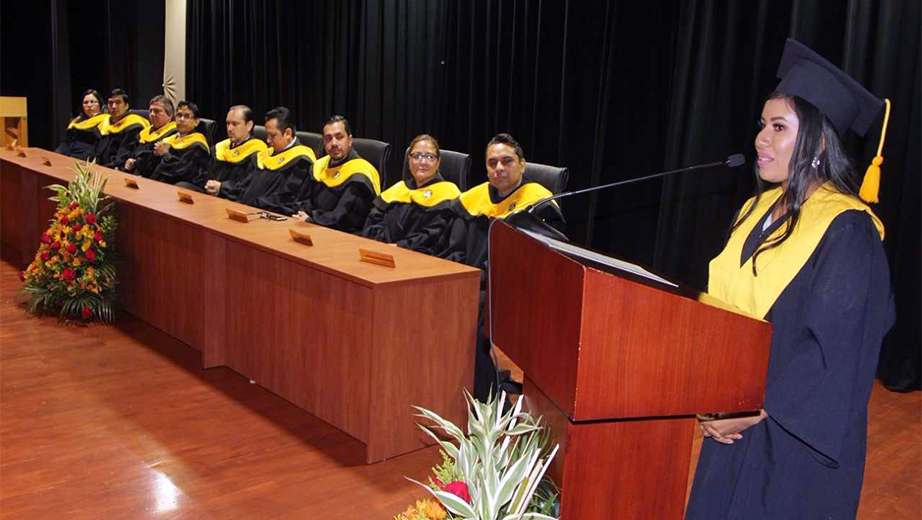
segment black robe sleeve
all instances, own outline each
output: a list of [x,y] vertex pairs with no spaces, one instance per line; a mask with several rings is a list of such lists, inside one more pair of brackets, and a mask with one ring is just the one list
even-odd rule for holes
[[193,146],[180,152],[172,151],[161,156],[160,163],[152,175],[151,179],[172,184],[182,181],[201,187],[204,185],[205,171],[209,158],[209,152],[201,146]]
[[847,211],[834,220],[809,264],[796,276],[813,275],[796,306],[779,297],[768,316],[772,323],[782,321],[788,325],[776,328],[767,386],[765,407],[772,419],[821,455],[820,460],[830,467],[835,467],[841,451],[843,438],[853,426],[853,421],[867,406],[881,341],[886,331],[892,326],[894,313],[887,265],[879,235],[868,216],[862,212]]
[[447,245],[449,237],[448,228],[452,220],[452,215],[448,210],[432,208],[427,209],[417,208],[412,227],[404,236],[396,241],[397,246],[432,255],[438,255]]
[[134,153],[139,142],[139,136],[144,127],[137,123],[135,126],[112,135],[113,140],[106,150],[107,156],[99,159],[106,162],[101,165],[117,169],[122,168],[129,157]]
[[283,215],[292,215],[298,212],[300,207],[298,201],[300,194],[304,192],[313,181],[313,162],[305,157],[298,160],[295,166],[290,166],[290,171],[286,172],[282,182],[277,183],[259,196],[255,205],[262,209]]
[[353,232],[360,231],[370,211],[375,195],[371,188],[363,182],[354,181],[348,183],[344,188],[334,208],[327,210],[315,208],[309,212],[313,222],[342,231]]
[[390,243],[391,239],[388,232],[388,227],[384,220],[389,205],[382,200],[379,195],[374,201],[365,221],[361,235],[367,238],[373,239],[381,242]]

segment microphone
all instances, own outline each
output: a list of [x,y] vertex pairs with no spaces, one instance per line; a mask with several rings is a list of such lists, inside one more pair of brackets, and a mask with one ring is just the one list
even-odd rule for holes
[[678,173],[701,169],[723,166],[734,168],[740,166],[745,163],[745,158],[743,154],[735,154],[730,156],[725,160],[678,169],[612,183],[558,194],[541,200],[526,210],[527,214],[533,214],[537,209],[554,200],[573,195],[609,188],[641,181]]

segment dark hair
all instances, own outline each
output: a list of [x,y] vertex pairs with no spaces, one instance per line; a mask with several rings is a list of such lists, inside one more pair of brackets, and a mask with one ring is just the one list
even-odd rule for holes
[[347,135],[351,136],[352,134],[351,126],[348,120],[344,116],[340,115],[334,115],[328,119],[321,127],[324,128],[329,125],[339,122],[343,123],[343,125]]
[[499,133],[492,138],[488,143],[485,149],[485,155],[491,146],[499,144],[504,144],[514,148],[516,154],[520,161],[525,159],[524,152],[517,140],[508,133]]
[[167,97],[161,94],[162,95],[156,95],[150,100],[149,105],[156,103],[161,104],[168,115],[172,117],[174,113],[174,107],[172,101]]
[[240,110],[242,114],[245,123],[250,122],[254,120],[254,114],[251,108],[245,105],[235,105],[230,107],[229,111]]
[[293,117],[290,110],[285,107],[277,107],[266,113],[265,120],[266,124],[270,119],[276,119],[279,131],[283,133],[286,129],[291,128],[294,135],[296,131],[293,121]]
[[92,95],[97,101],[99,105],[100,114],[106,111],[106,104],[102,98],[101,94],[97,90],[93,89],[86,89],[82,94],[80,100],[80,109],[78,118],[82,118],[86,116],[82,108],[83,99],[88,95]]
[[111,99],[113,97],[117,96],[121,96],[121,97],[125,104],[130,106],[130,99],[127,93],[123,89],[116,88],[111,91],[107,99]]
[[186,108],[192,112],[195,118],[200,118],[200,111],[198,106],[194,103],[190,101],[186,100],[181,100],[177,105],[177,111],[182,108]]
[[415,145],[422,141],[427,141],[431,142],[435,149],[437,157],[440,157],[440,149],[438,141],[430,135],[426,134],[420,134],[413,138],[409,144],[408,149],[408,153],[412,151]]
[[[811,189],[828,181],[837,191],[857,198],[858,187],[854,174],[854,166],[842,146],[838,135],[831,121],[816,107],[802,98],[782,93],[776,92],[770,95],[768,100],[779,99],[788,103],[798,117],[798,132],[788,170],[787,188],[777,203],[783,205],[791,213],[780,236],[765,243],[757,249],[753,256],[753,274],[757,276],[756,259],[760,253],[778,246],[790,237],[799,219],[801,209]],[[760,178],[757,164],[754,168],[756,183],[756,199],[734,225],[731,231],[735,229],[750,217],[763,192],[767,189],[768,184]],[[819,159],[818,167],[813,166],[814,159]]]

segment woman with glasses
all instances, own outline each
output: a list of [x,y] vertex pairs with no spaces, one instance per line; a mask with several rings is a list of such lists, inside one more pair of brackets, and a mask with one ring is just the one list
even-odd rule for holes
[[437,140],[429,135],[423,134],[415,137],[410,144],[403,179],[376,198],[365,223],[362,236],[429,254],[437,254],[442,247],[452,214],[449,204],[460,196],[460,191],[454,183],[444,180],[439,172],[440,160],[440,150]]
[[104,111],[105,105],[100,93],[93,89],[88,89],[83,93],[82,102],[82,108],[80,114],[70,122],[66,130],[65,141],[56,148],[55,152],[77,158],[81,160],[86,160],[94,155],[96,147],[103,135],[103,130],[110,115]]

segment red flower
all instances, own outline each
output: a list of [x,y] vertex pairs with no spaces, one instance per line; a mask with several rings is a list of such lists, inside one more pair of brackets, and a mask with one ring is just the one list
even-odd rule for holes
[[76,245],[72,243],[67,245],[66,249],[68,253],[72,254],[76,253],[77,249]]
[[95,215],[91,213],[87,213],[85,216],[85,221],[86,219],[87,224],[95,224],[96,220],[96,216]]
[[68,220],[67,216],[62,216],[60,220],[61,224],[67,225],[69,222],[69,218]]
[[62,277],[68,282],[70,282],[74,280],[76,275],[75,271],[69,268],[64,268],[62,271]]
[[69,209],[74,210],[72,209],[76,209],[79,205],[77,202],[73,202],[69,205]]
[[87,260],[91,261],[91,262],[96,260],[97,256],[96,252],[92,249],[88,249],[85,253]]
[[43,251],[41,255],[41,260],[44,262],[50,261],[49,260],[51,256],[49,251]]
[[84,306],[81,310],[81,317],[85,320],[90,319],[93,315],[93,310],[92,308],[88,306]]
[[59,241],[55,241],[50,245],[51,249],[56,250],[60,248],[60,243]]
[[82,228],[82,224],[78,223],[73,226],[73,231],[76,232],[80,231]]
[[100,242],[103,241],[104,237],[103,233],[101,231],[97,231],[95,234],[95,238],[94,236],[96,242]]
[[41,242],[45,244],[49,244],[52,242],[51,238],[47,233],[43,233],[41,236]]
[[468,487],[466,483],[462,481],[456,481],[448,484],[442,489],[445,491],[451,493],[455,495],[465,501],[470,503],[471,499]]
[[19,277],[22,282],[25,282],[25,271],[20,271],[19,273]]

